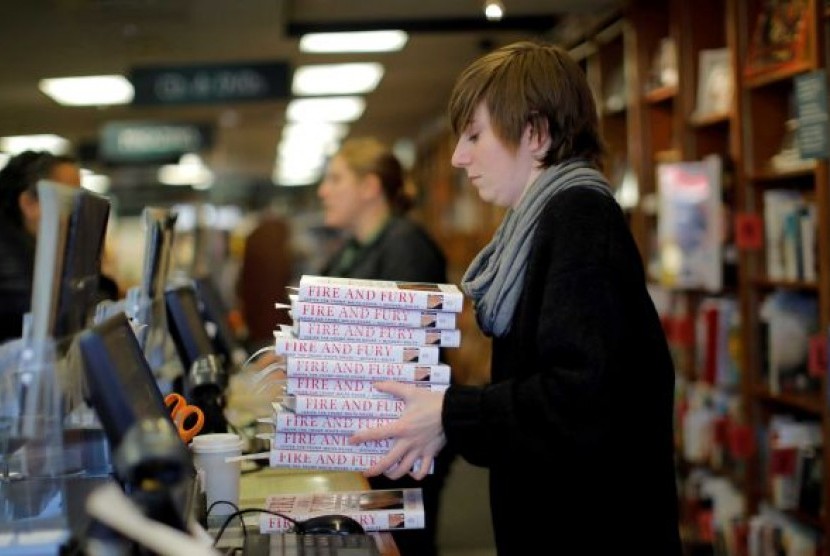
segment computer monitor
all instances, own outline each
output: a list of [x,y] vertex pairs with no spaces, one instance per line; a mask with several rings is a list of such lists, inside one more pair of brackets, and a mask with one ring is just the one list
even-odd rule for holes
[[32,301],[31,339],[38,345],[51,337],[60,342],[80,332],[90,321],[99,297],[98,291],[102,251],[111,203],[105,198],[85,190],[42,180],[37,184],[41,211],[36,248]]
[[230,368],[241,364],[247,356],[241,344],[234,335],[228,321],[228,310],[210,276],[202,276],[194,279],[194,284],[200,312],[204,321],[208,327],[208,333],[211,338],[214,352],[219,355]]
[[78,344],[82,358],[86,379],[87,394],[98,415],[112,450],[117,450],[125,436],[135,424],[144,419],[166,418],[172,424],[162,396],[125,313],[117,313],[101,323],[85,331],[78,336]]
[[190,285],[179,285],[167,289],[164,294],[166,303],[168,324],[169,330],[186,372],[192,368],[194,363],[203,358],[215,354],[211,340],[207,332],[199,310],[195,289]]

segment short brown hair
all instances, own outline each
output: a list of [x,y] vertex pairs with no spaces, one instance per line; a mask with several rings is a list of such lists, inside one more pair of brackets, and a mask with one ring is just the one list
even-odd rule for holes
[[361,177],[370,174],[378,176],[386,199],[394,213],[403,213],[411,207],[412,201],[405,190],[404,171],[400,162],[389,147],[374,137],[359,137],[347,139],[338,150],[337,155],[343,158],[350,169]]
[[476,60],[461,73],[454,87],[449,104],[449,116],[453,131],[458,135],[468,126],[478,105],[483,101],[488,109],[495,134],[511,148],[517,148],[527,123],[531,124],[534,133],[541,133],[547,128],[551,138],[551,147],[541,161],[545,168],[572,158],[585,158],[600,168],[604,147],[599,132],[596,105],[583,70],[571,58],[566,51],[554,45],[539,42],[521,41],[500,48]]

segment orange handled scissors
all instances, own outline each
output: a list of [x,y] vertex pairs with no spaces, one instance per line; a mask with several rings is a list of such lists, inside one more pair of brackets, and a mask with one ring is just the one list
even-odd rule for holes
[[[171,416],[182,441],[189,444],[194,437],[200,432],[204,424],[204,415],[202,411],[199,407],[193,405],[189,405],[184,397],[177,393],[170,393],[164,399],[166,407],[171,410]],[[187,429],[185,424],[191,416],[195,416],[195,423]]]

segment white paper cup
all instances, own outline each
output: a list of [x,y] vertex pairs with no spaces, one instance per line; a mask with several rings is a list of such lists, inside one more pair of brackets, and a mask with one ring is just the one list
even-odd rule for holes
[[[238,435],[229,433],[218,433],[195,436],[190,446],[194,457],[194,462],[202,487],[206,494],[207,509],[216,501],[226,501],[238,505],[239,499],[240,462],[225,462],[226,457],[240,456],[243,442]],[[228,504],[216,504],[211,510],[210,515],[227,515],[234,512],[233,507]]]

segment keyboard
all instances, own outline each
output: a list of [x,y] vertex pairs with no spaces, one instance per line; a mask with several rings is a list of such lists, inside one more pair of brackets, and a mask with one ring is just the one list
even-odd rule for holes
[[243,556],[381,556],[373,537],[367,534],[336,535],[316,534],[309,534],[299,535],[291,533],[269,535],[249,532],[247,539],[243,539],[241,550],[237,550],[235,554]]

